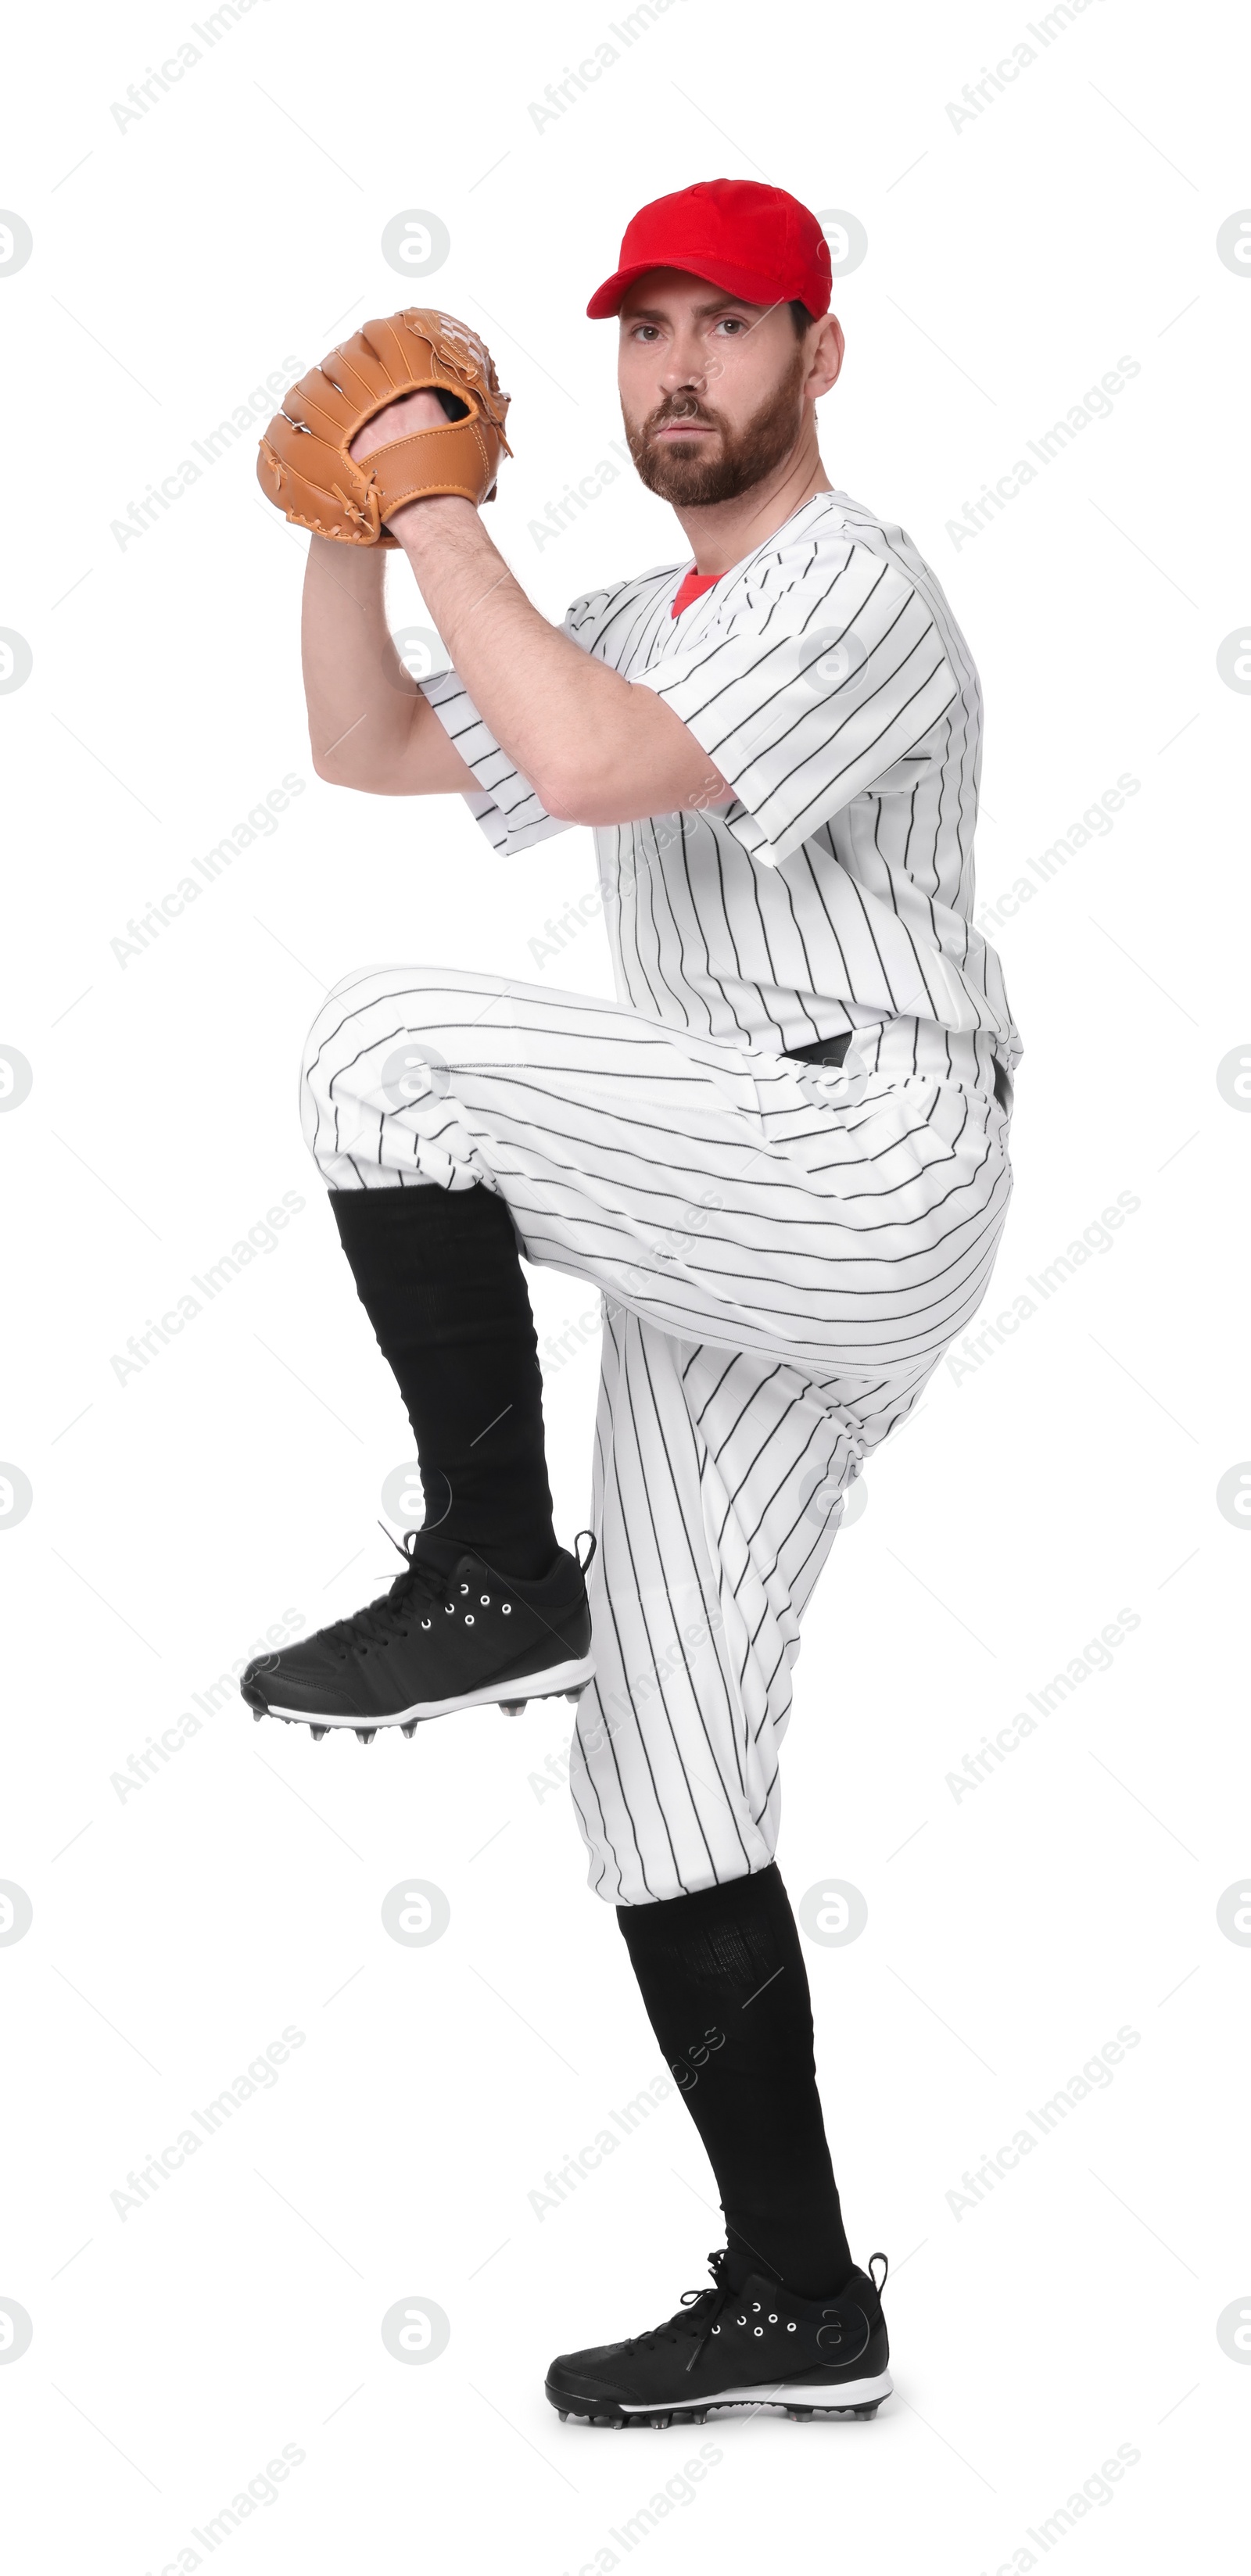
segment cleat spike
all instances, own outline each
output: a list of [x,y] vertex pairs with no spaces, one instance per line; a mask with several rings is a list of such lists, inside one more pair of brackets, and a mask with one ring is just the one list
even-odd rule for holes
[[524,1698],[505,1701],[501,1701],[497,1704],[503,1712],[512,1715],[524,1712],[529,1703]]
[[264,1715],[268,1713],[266,1710],[253,1710],[252,1714],[255,1722],[261,1722]]
[[418,1723],[418,1719],[414,1718],[401,1726],[401,1731],[405,1737],[411,1739]]
[[377,1727],[358,1727],[353,1730],[358,1741],[366,1745],[372,1744],[377,1731]]
[[320,1742],[325,1737],[329,1730],[326,1726],[313,1724],[309,1727],[313,1742]]

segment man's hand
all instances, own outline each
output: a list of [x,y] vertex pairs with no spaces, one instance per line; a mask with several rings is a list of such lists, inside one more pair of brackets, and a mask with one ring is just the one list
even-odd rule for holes
[[352,441],[348,453],[359,464],[377,449],[425,429],[445,426],[448,416],[436,393],[423,390],[402,397],[374,415]]
[[[425,429],[446,427],[449,416],[438,394],[432,391],[422,390],[400,398],[387,406],[370,420],[351,443],[348,453],[358,465],[375,451]],[[392,512],[382,524],[402,543],[406,526],[413,514],[425,505],[420,501],[413,501]]]

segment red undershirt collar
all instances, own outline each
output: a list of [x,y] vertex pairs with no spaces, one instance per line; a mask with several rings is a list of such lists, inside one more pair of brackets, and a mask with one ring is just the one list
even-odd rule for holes
[[697,598],[714,586],[724,576],[712,574],[700,574],[692,568],[683,577],[678,586],[671,608],[671,616],[676,618]]

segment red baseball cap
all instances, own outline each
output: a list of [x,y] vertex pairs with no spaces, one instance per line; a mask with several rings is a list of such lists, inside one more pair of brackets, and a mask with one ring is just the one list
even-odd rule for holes
[[828,312],[832,288],[831,252],[816,217],[785,190],[755,182],[715,178],[659,199],[640,209],[625,229],[617,271],[595,292],[586,310],[591,319],[618,314],[627,291],[637,278],[655,269],[674,269],[702,278],[749,302],[764,305],[799,299],[815,318]]

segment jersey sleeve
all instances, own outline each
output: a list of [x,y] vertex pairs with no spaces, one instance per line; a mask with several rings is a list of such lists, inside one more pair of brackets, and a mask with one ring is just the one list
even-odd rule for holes
[[736,583],[719,609],[684,648],[637,677],[678,714],[734,792],[735,803],[718,817],[753,858],[777,866],[857,796],[869,790],[910,786],[940,759],[945,732],[941,719],[960,692],[928,606],[902,569],[855,541],[844,538],[785,565],[753,590]]
[[465,802],[497,854],[512,857],[570,826],[546,813],[533,787],[515,767],[478,712],[457,674],[451,670],[420,681],[421,690],[478,782],[478,793],[465,792]]

